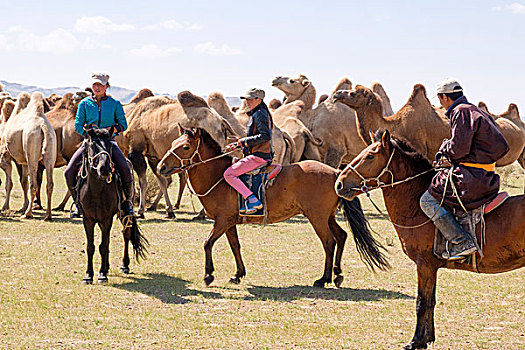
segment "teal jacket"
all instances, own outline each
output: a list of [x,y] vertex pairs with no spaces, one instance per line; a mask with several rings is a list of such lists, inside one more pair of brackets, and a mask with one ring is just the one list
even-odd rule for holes
[[84,135],[84,126],[91,124],[97,125],[100,128],[104,128],[114,126],[117,132],[121,132],[127,129],[127,123],[122,105],[121,103],[110,96],[106,96],[102,98],[100,108],[95,100],[91,97],[84,98],[79,104],[78,107],[75,122],[75,131],[81,135]]

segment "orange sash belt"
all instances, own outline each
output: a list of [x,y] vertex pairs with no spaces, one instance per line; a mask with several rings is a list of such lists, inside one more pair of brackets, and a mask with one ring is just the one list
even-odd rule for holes
[[496,163],[487,164],[475,163],[463,162],[458,163],[464,166],[477,168],[482,169],[489,172],[494,172],[495,170],[495,165]]

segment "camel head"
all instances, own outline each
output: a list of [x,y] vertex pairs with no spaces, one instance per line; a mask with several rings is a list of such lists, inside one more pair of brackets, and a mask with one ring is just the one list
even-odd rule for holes
[[306,76],[301,74],[299,77],[295,78],[279,76],[272,80],[272,85],[285,93],[287,100],[294,100],[303,94],[306,89],[310,86],[311,82]]
[[87,97],[91,96],[91,94],[87,91],[77,91],[73,96],[73,100],[75,104],[77,104],[82,100]]
[[376,98],[373,91],[370,89],[361,85],[357,85],[354,90],[340,90],[333,94],[332,98],[334,102],[340,102],[345,104],[354,109],[362,108],[368,105],[371,105]]

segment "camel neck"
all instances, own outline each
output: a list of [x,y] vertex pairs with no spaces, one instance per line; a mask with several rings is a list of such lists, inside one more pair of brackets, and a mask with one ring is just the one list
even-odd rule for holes
[[366,144],[371,144],[372,141],[369,135],[369,131],[374,132],[381,128],[388,128],[389,121],[384,118],[381,111],[381,108],[377,108],[377,106],[371,105],[362,107],[356,109],[356,122],[359,134]]

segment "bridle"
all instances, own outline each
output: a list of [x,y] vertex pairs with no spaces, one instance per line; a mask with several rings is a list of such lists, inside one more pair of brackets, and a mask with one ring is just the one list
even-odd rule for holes
[[[169,154],[173,156],[180,161],[181,165],[180,167],[173,167],[169,169],[170,173],[176,170],[180,170],[184,171],[186,176],[188,180],[188,187],[192,195],[199,197],[203,197],[208,195],[224,178],[223,176],[203,194],[199,194],[195,192],[191,184],[188,174],[188,170],[192,168],[214,160],[228,155],[236,151],[236,149],[205,160],[203,160],[198,151],[200,146],[201,137],[199,136],[196,148],[191,155],[187,158],[183,158],[176,154],[172,147],[168,152]],[[200,162],[193,163],[193,158],[198,155]],[[186,165],[184,165],[184,161],[190,162]]]
[[[84,179],[88,178],[87,177],[87,171],[84,175],[84,169],[88,170],[85,163],[87,159],[89,169],[97,169],[92,165],[94,165],[94,161],[98,158],[103,155],[107,156],[110,162],[110,170],[111,168],[110,174],[108,178],[106,181],[108,184],[112,182],[114,170],[115,170],[113,161],[109,152],[103,149],[96,154],[92,156],[89,156],[87,149],[86,152],[87,157],[84,157],[84,163],[82,167],[81,177]],[[97,144],[92,140],[94,139],[90,139],[87,143],[89,148],[93,143]],[[110,146],[111,148],[111,143]]]

